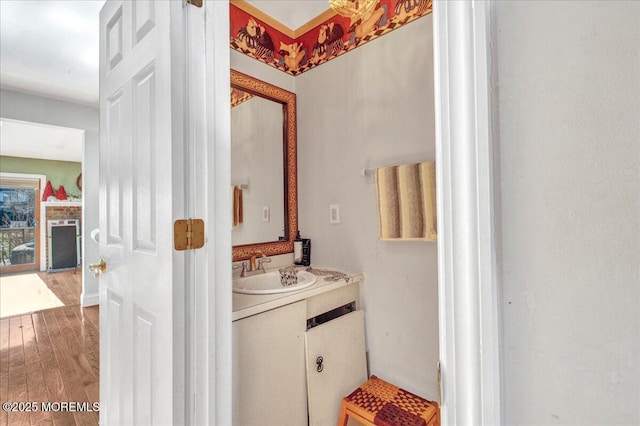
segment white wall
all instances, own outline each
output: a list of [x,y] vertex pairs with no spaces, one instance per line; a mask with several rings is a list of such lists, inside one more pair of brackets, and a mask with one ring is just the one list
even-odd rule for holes
[[[437,399],[436,365],[438,358],[437,265],[436,243],[420,242],[383,242],[378,239],[378,222],[375,185],[359,173],[364,168],[431,160],[435,159],[433,77],[432,16],[427,16],[296,77],[295,85],[298,98],[299,225],[302,236],[312,238],[312,263],[366,273],[361,295],[366,315],[366,333],[371,373],[428,398]],[[329,204],[340,204],[341,224],[329,225]]]
[[[98,206],[99,120],[98,108],[27,94],[5,89],[0,89],[0,117],[85,130],[83,173],[83,216],[82,220],[83,230],[83,263],[96,262],[99,257],[99,247],[89,237],[89,232],[93,229],[98,227]],[[98,304],[98,280],[91,274],[83,273],[83,292],[81,298],[81,302],[83,306]]]
[[525,2],[495,2],[496,74],[499,127],[499,218],[503,296],[503,370],[504,424],[621,425],[640,425],[640,2],[534,1]]

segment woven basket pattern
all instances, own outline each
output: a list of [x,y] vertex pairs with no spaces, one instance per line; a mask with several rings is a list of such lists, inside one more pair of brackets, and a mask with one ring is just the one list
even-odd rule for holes
[[348,407],[353,411],[373,421],[374,425],[385,426],[423,426],[438,412],[436,404],[380,379],[373,375],[369,380],[344,399]]

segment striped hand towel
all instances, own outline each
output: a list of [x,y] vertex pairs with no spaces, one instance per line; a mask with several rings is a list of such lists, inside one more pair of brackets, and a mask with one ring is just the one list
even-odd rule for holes
[[380,231],[380,240],[399,240],[436,241],[436,227],[435,167],[435,162],[424,162],[416,164],[411,164],[380,168],[376,170],[376,182],[377,188]]

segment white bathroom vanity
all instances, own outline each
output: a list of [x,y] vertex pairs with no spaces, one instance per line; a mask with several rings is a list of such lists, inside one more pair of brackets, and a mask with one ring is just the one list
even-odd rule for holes
[[[346,277],[337,281],[326,281],[324,276],[318,275],[315,283],[307,288],[286,293],[266,294],[233,294],[233,425],[295,426],[336,424],[341,399],[367,379],[367,372],[364,333],[364,316],[359,304],[359,286],[364,278],[362,274],[345,273]],[[332,269],[313,267],[316,270]]]

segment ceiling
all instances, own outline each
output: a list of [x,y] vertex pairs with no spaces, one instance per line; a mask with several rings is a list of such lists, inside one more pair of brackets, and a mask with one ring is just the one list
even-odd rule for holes
[[[99,12],[106,0],[0,0],[0,86],[9,89],[88,105],[97,106],[99,98]],[[6,155],[53,159],[63,153],[67,161],[81,161],[82,146],[69,135],[70,143],[66,146],[63,141],[64,129],[3,120],[1,133],[0,154]],[[292,29],[297,29],[328,9],[327,0],[247,0],[254,6],[281,23]]]
[[[0,0],[0,86],[7,88],[69,101],[97,106],[99,98],[98,89],[99,43],[99,12],[105,0]],[[329,8],[326,0],[248,0],[249,3],[293,30],[305,24]]]
[[98,105],[99,26],[99,11],[105,0],[36,1],[14,0],[0,0],[0,83],[2,87],[85,104]]
[[293,30],[298,28],[310,21],[317,16],[329,9],[327,0],[246,0],[249,3],[276,20]]

